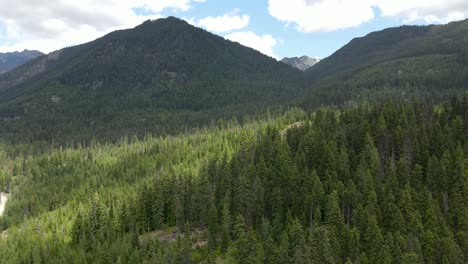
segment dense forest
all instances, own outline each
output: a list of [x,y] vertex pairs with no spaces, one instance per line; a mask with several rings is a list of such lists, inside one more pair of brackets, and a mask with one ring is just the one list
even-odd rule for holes
[[466,263],[468,259],[468,158],[467,154],[468,96],[463,95],[438,103],[428,98],[405,100],[389,98],[378,103],[357,103],[343,108],[325,107],[309,112],[294,108],[282,114],[271,114],[242,122],[234,120],[214,122],[209,128],[176,136],[122,138],[115,144],[92,143],[71,148],[49,148],[38,151],[33,147],[2,145],[0,187],[12,193],[5,214],[1,219],[0,259],[3,263]]
[[391,263],[468,263],[468,38],[468,20],[435,26],[405,26],[383,30],[354,40],[303,73],[258,52],[205,31],[177,18],[150,20],[132,29],[115,31],[91,42],[44,55],[0,76],[0,193],[8,201],[0,221],[0,263],[279,263],[335,263],[358,264]]
[[234,116],[238,117],[263,111],[270,107],[286,105],[299,96],[305,88],[301,72],[255,50],[227,40],[174,17],[146,22],[132,29],[115,31],[89,43],[64,49],[36,59],[10,72],[0,75],[0,140],[28,143],[40,140],[61,144],[89,141],[93,139],[115,141],[125,135],[136,135],[142,138],[148,133],[161,135],[170,133],[174,134],[192,127],[202,127],[219,118],[229,119]]

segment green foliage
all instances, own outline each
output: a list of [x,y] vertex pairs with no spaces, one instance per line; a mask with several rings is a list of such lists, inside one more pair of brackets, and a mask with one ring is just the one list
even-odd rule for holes
[[[0,155],[5,188],[12,194],[2,221],[7,233],[0,240],[0,258],[7,263],[40,262],[42,258],[48,263],[348,263],[463,263],[468,261],[466,250],[468,186],[466,142],[464,133],[460,132],[466,130],[468,98],[464,96],[436,105],[421,100],[408,102],[388,101],[375,105],[363,104],[343,109],[323,108],[308,114],[298,112],[242,126],[232,123],[221,129],[215,127],[192,134],[154,138],[122,140],[117,144],[98,144],[88,147],[53,149],[46,153],[15,156]],[[3,145],[5,153],[14,153],[14,146]]]

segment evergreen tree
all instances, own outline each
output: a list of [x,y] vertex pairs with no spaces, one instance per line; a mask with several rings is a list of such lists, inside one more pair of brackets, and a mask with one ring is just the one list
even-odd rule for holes
[[213,202],[211,202],[211,204],[210,208],[208,212],[209,213],[208,220],[208,246],[210,250],[212,250],[216,249],[217,245],[218,224],[217,215],[217,210]]

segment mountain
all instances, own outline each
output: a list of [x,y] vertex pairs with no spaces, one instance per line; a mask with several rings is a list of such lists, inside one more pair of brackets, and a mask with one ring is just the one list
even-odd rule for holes
[[25,63],[30,60],[40,56],[44,55],[42,52],[34,50],[25,50],[21,52],[18,52],[0,53],[0,74],[4,73],[16,67]]
[[302,73],[298,70],[254,50],[192,26],[180,19],[171,17],[147,22],[132,29],[116,31],[89,43],[60,50],[33,60],[0,76],[0,137],[15,140],[68,140],[85,141],[94,138],[115,139],[125,135],[144,135],[148,133],[179,133],[198,126],[212,124],[213,120],[243,116],[279,106],[298,104],[307,108],[330,104],[345,104],[358,100],[373,100],[380,97],[429,95],[433,98],[443,98],[447,95],[467,90],[468,82],[468,20],[442,25],[418,26],[402,26],[371,33],[361,38],[356,38],[333,54]]
[[302,71],[304,71],[308,69],[316,64],[320,61],[318,58],[312,58],[307,56],[304,56],[300,57],[296,57],[288,58],[286,57],[281,60],[281,62],[282,62],[298,69]]
[[435,93],[442,93],[455,90],[464,90],[468,85],[468,19],[443,25],[415,26],[402,26],[371,33],[363,37],[354,39],[349,43],[305,72],[310,85],[318,89],[322,88],[324,94],[329,93],[330,89],[334,89],[336,93],[357,93],[367,97],[371,93],[387,93],[391,90],[398,92],[411,92],[423,90],[430,90]]
[[[0,76],[0,203],[0,263],[296,263],[468,263],[468,150],[467,146],[468,94],[463,81],[466,75],[466,26],[462,22],[443,26],[397,28],[374,33],[356,40],[304,73],[255,51],[191,26],[175,17],[145,23],[133,29],[114,32],[92,42],[41,56]],[[424,88],[434,92],[463,90],[445,102],[426,96],[408,98],[406,92],[423,93]],[[324,105],[312,111],[286,107],[301,100]],[[343,107],[328,105],[355,98],[363,99]],[[146,133],[165,133],[160,136],[132,137]],[[385,101],[377,98],[380,93],[386,95]]]
[[3,120],[0,134],[20,134],[24,137],[24,131],[31,131],[31,138],[51,139],[57,136],[82,135],[86,138],[101,137],[119,137],[123,134],[138,134],[174,131],[181,131],[188,126],[209,122],[220,117],[233,116],[243,113],[252,113],[264,108],[289,102],[301,93],[301,72],[249,48],[197,28],[180,19],[171,17],[146,22],[132,29],[116,31],[89,43],[57,51],[36,59],[0,76],[0,116]]

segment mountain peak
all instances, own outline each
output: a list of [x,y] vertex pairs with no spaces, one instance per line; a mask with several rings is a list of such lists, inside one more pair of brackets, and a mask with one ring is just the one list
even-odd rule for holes
[[320,61],[318,58],[312,58],[308,56],[304,55],[305,56],[298,57],[294,57],[288,58],[286,57],[281,60],[281,62],[282,62],[289,65],[302,71],[304,71],[308,69],[316,64]]
[[165,24],[180,25],[191,25],[185,21],[179,18],[172,16],[170,16],[165,18],[149,19],[142,23],[141,25],[137,26],[137,28],[141,26],[149,26],[149,25],[153,26],[157,25],[158,26]]

